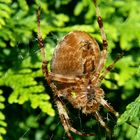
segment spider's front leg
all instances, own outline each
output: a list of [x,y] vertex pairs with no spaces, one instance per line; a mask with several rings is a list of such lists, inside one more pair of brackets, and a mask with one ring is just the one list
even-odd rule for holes
[[101,52],[100,61],[97,67],[96,71],[99,73],[101,72],[103,68],[107,58],[107,50],[108,44],[106,36],[104,29],[102,18],[100,14],[100,10],[97,3],[97,0],[93,0],[94,2],[95,7],[96,9],[96,13],[97,19],[101,34],[102,40],[103,50]]
[[103,49],[101,52],[100,61],[97,67],[96,72],[97,78],[95,79],[98,79],[99,77],[100,81],[99,82],[103,80],[107,73],[112,70],[114,65],[123,55],[123,53],[119,55],[118,56],[113,62],[112,64],[107,67],[101,76],[100,75],[101,72],[104,67],[107,57],[107,52],[108,44],[106,35],[104,29],[102,18],[100,14],[100,10],[98,4],[97,5],[97,0],[93,0],[94,2],[95,7],[96,9],[96,13],[97,19],[101,34]]
[[43,41],[41,32],[40,27],[40,8],[39,6],[37,13],[37,24],[38,22],[37,26],[38,32],[37,31],[38,35],[37,33],[38,42],[42,57],[42,70],[45,77],[48,82],[50,81],[49,78],[49,74],[47,66],[48,66],[48,62],[45,55],[46,55],[45,52],[44,42]]

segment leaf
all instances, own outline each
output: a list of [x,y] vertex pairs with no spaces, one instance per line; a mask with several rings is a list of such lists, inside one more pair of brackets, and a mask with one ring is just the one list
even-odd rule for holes
[[134,140],[139,140],[140,136],[140,124],[137,130],[136,134],[134,138]]
[[2,134],[6,134],[6,129],[4,127],[0,127],[0,133]]
[[[3,91],[0,89],[0,136],[1,136],[2,133],[2,135],[5,134],[6,134],[6,130],[7,124],[5,121],[5,116],[3,112],[2,113],[2,109],[6,108],[5,107],[4,103],[5,99],[3,95]],[[0,138],[1,139],[3,138],[1,137]]]
[[76,16],[80,15],[82,11],[84,8],[83,2],[79,2],[76,6],[74,10],[74,15]]
[[137,119],[138,117],[139,119],[140,111],[140,95],[139,95],[134,102],[133,102],[128,105],[127,104],[126,110],[120,117],[117,121],[117,124],[120,125],[128,121],[130,122]]

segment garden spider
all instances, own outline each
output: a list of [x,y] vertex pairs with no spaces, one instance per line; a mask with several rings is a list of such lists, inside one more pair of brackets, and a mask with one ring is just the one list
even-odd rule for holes
[[111,65],[109,65],[102,73],[107,57],[107,48],[108,44],[104,30],[102,19],[100,15],[99,7],[97,5],[96,0],[94,0],[94,4],[96,9],[96,14],[98,23],[101,33],[103,48],[101,51],[98,45],[94,38],[91,37],[88,33],[81,31],[75,31],[71,32],[64,37],[58,44],[54,52],[51,65],[51,72],[49,72],[47,67],[48,63],[45,56],[45,52],[44,45],[40,29],[40,8],[37,13],[38,27],[38,41],[42,56],[42,68],[45,78],[50,86],[54,94],[56,103],[58,110],[59,116],[62,124],[70,140],[74,140],[70,133],[70,131],[82,136],[90,136],[96,134],[88,134],[80,132],[71,126],[69,117],[67,113],[65,104],[63,103],[62,99],[65,99],[71,103],[73,107],[79,109],[85,114],[90,114],[94,115],[96,119],[106,131],[110,132],[110,130],[107,126],[103,120],[101,115],[99,113],[99,109],[100,105],[104,106],[108,111],[112,113],[118,118],[119,115],[113,108],[104,98],[104,92],[100,86],[102,81],[106,75],[113,67],[116,62],[121,56],[121,55],[116,58]]

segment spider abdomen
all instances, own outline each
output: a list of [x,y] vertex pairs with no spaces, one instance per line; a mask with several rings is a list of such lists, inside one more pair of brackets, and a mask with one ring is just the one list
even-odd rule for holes
[[99,62],[100,52],[99,46],[98,45],[96,41],[90,35],[85,32],[79,31],[72,31],[74,32],[70,32],[69,34],[65,36],[63,40],[59,42],[54,52],[51,67],[52,72],[58,74],[70,76],[77,76],[82,75],[86,73],[94,70]]

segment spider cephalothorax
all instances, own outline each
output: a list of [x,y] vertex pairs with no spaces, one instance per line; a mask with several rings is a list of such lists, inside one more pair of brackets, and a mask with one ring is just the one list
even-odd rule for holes
[[83,136],[89,136],[95,134],[88,134],[82,133],[75,129],[70,125],[70,120],[68,115],[64,104],[62,98],[63,98],[70,102],[74,108],[80,109],[84,114],[93,114],[100,123],[108,132],[110,131],[103,120],[99,113],[99,109],[100,105],[104,106],[107,110],[111,112],[116,116],[119,114],[114,110],[112,106],[108,104],[104,97],[104,92],[100,86],[102,81],[108,72],[112,69],[114,64],[120,57],[120,56],[115,59],[114,62],[103,71],[107,56],[107,46],[108,46],[103,26],[102,19],[99,13],[99,9],[96,3],[96,0],[94,2],[96,9],[96,13],[98,20],[99,28],[100,26],[103,48],[101,51],[95,39],[91,37],[88,33],[81,31],[75,31],[71,32],[64,37],[58,44],[55,49],[52,60],[51,67],[51,72],[48,72],[47,66],[48,62],[45,57],[45,53],[44,46],[40,30],[40,10],[38,10],[38,40],[42,55],[43,62],[42,66],[43,72],[47,81],[55,95],[55,99],[58,110],[59,115],[63,126],[68,136],[71,140],[73,139],[70,133],[70,131]]

